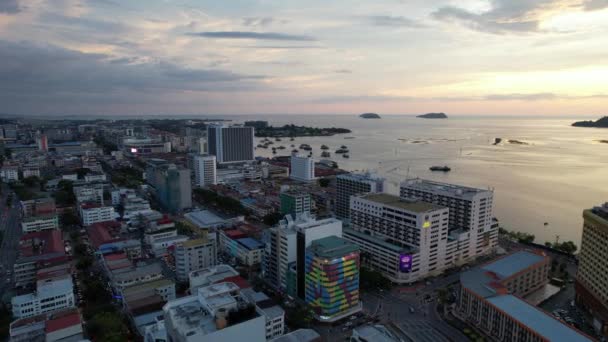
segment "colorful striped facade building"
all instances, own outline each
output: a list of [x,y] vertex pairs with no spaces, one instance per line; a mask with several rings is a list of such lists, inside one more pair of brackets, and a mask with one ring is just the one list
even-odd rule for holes
[[358,246],[336,236],[331,236],[316,240],[306,249],[305,280],[305,301],[313,310],[317,319],[321,321],[330,322],[338,320],[361,310],[361,304],[359,298],[359,280],[360,252]]

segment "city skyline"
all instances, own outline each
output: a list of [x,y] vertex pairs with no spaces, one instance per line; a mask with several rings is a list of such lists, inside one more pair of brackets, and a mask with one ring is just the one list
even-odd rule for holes
[[418,113],[437,111],[468,114],[598,115],[608,95],[608,66],[605,62],[608,24],[608,2],[600,0],[470,1],[408,1],[386,0],[371,2],[333,1],[289,1],[280,3],[244,0],[227,4],[213,1],[94,1],[88,0],[36,1],[11,0],[0,3],[0,57],[7,62],[0,66],[1,112],[14,115],[33,115],[202,114],[356,114],[372,110],[381,114]]

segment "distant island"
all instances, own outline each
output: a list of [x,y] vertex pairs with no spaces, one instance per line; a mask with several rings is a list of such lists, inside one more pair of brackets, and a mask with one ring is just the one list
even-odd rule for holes
[[419,115],[416,117],[420,118],[431,119],[446,119],[449,117],[444,113],[429,113],[425,114]]
[[255,137],[298,137],[331,136],[338,134],[342,134],[351,133],[351,130],[343,128],[321,128],[290,125],[285,125],[281,127],[272,127],[274,126],[260,127],[256,128],[255,133]]
[[374,113],[364,113],[359,116],[360,118],[369,119],[381,119],[381,118],[378,114]]
[[608,128],[608,116],[606,116],[602,118],[595,121],[581,121],[573,123],[572,126],[577,127],[585,127],[604,128]]

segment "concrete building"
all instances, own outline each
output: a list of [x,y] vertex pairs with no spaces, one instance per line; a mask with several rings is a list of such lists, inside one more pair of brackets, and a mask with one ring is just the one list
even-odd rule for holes
[[140,139],[130,138],[123,140],[122,146],[123,144],[123,151],[125,154],[137,156],[140,155],[145,155],[159,153],[171,153],[171,143],[153,139]]
[[176,268],[176,275],[178,280],[183,282],[188,281],[190,272],[201,270],[217,264],[217,257],[216,242],[213,235],[209,235],[198,239],[190,240],[176,244],[174,253]]
[[608,274],[608,251],[605,246],[608,246],[608,202],[600,206],[585,210],[583,214],[584,221],[580,253],[578,255],[578,271],[575,284],[576,296],[576,302],[593,316],[593,325],[597,332],[605,336],[608,335],[608,284],[605,279],[605,275]]
[[185,235],[170,235],[172,236],[161,238],[156,239],[151,245],[150,244],[153,255],[157,257],[163,257],[171,253],[170,252],[169,249],[172,248],[178,244],[188,241],[189,237]]
[[61,342],[82,341],[84,338],[83,333],[82,320],[77,309],[67,309],[25,318],[14,320],[10,325],[10,342]]
[[112,206],[101,206],[97,204],[93,203],[84,203],[79,206],[81,221],[83,226],[91,225],[98,222],[111,221],[116,219],[116,214]]
[[270,299],[267,295],[262,292],[257,292],[251,288],[241,289],[241,293],[256,305],[256,311],[265,318],[266,324],[266,340],[269,341],[281,336],[285,330],[285,311],[274,301]]
[[341,219],[348,219],[350,214],[350,197],[357,194],[378,193],[382,193],[384,190],[384,179],[376,175],[369,173],[358,174],[352,173],[339,175],[336,178],[336,208],[335,212],[337,217]]
[[222,264],[211,267],[198,271],[194,271],[189,274],[190,293],[196,293],[198,288],[205,287],[216,283],[223,282],[230,282],[230,278],[238,277],[239,273],[235,269],[228,265]]
[[493,216],[493,190],[480,189],[419,179],[410,179],[401,183],[400,190],[401,199],[415,198],[427,202],[450,208],[449,227],[450,242],[447,247],[448,253],[451,257],[450,261],[455,265],[462,264],[475,259],[479,255],[487,254],[495,249],[498,243],[498,225]]
[[354,328],[349,342],[367,342],[371,341],[378,342],[400,342],[401,340],[398,335],[391,331],[383,325],[365,325]]
[[216,157],[213,155],[201,155],[199,156],[195,156],[193,164],[194,168],[195,184],[200,187],[204,187],[217,184],[217,178]]
[[23,218],[21,225],[24,233],[36,232],[39,231],[57,229],[59,228],[59,220],[57,214],[49,214],[45,215],[35,216]]
[[26,201],[20,201],[23,217],[30,217],[34,216],[43,215],[54,214],[56,211],[56,207],[55,202],[53,198],[43,198],[39,199],[35,199]]
[[315,318],[320,321],[327,322],[334,322],[362,310],[362,305],[359,299],[359,289],[360,251],[358,246],[344,239],[334,236],[329,236],[321,239],[314,240],[306,250],[305,272],[305,300],[315,313]]
[[460,277],[461,289],[455,314],[475,326],[496,341],[592,341],[593,339],[563,323],[549,314],[523,300],[519,297],[545,286],[547,279],[551,259],[539,252],[527,251],[522,251],[502,257],[487,264],[464,273]]
[[315,177],[315,171],[314,158],[306,156],[292,155],[290,158],[290,178],[294,180],[305,182],[310,182],[314,181]]
[[169,341],[178,342],[220,342],[243,341],[266,341],[266,318],[259,314],[254,303],[241,294],[240,289],[234,283],[219,283],[207,287],[199,288],[196,294],[170,301],[163,307],[164,317],[164,327]]
[[416,281],[427,276],[439,274],[450,264],[447,253],[449,209],[438,205],[411,199],[403,200],[396,196],[381,193],[355,196],[351,196],[351,229],[344,229],[344,237],[350,241],[360,246],[362,251],[366,253],[366,266],[380,272],[391,281],[398,283],[408,283]]
[[13,297],[11,301],[13,316],[17,318],[25,318],[75,306],[74,291],[70,273],[58,279],[49,279],[39,280],[36,285],[36,291],[32,293]]
[[297,271],[296,283],[297,293],[298,297],[304,299],[305,281],[305,257],[306,249],[315,240],[330,236],[342,237],[342,221],[332,218],[317,220],[309,215],[305,214],[299,216],[295,219],[288,215],[277,226],[270,229],[265,233],[265,247],[262,268],[264,276],[270,284],[275,284],[281,291],[287,290],[289,265],[295,262]]
[[283,215],[289,215],[296,216],[305,213],[311,213],[312,207],[312,199],[310,194],[302,192],[296,191],[285,191],[280,194],[280,213]]
[[104,185],[99,183],[95,184],[90,184],[82,186],[77,186],[73,188],[76,199],[78,203],[95,203],[101,206],[104,206]]
[[208,126],[207,137],[209,154],[216,156],[217,162],[221,164],[228,163],[244,162],[254,160],[254,128],[242,126],[229,126],[222,124],[213,124]]
[[22,168],[22,174],[23,178],[33,177],[37,177],[40,178],[41,174],[40,173],[40,168],[32,166],[27,166]]
[[219,240],[220,250],[234,258],[244,265],[250,266],[259,265],[262,261],[262,257],[264,253],[264,244],[257,240],[249,237],[245,234],[237,230],[223,230],[219,232]]
[[17,181],[20,179],[19,176],[19,167],[17,166],[5,165],[0,168],[0,178],[3,182],[7,182]]
[[315,330],[311,329],[299,329],[286,334],[281,336],[270,341],[273,342],[321,342],[322,340],[321,336]]
[[166,164],[155,168],[151,179],[147,179],[148,183],[154,187],[158,200],[165,209],[171,212],[178,212],[184,209],[192,207],[192,190],[190,174],[190,170],[186,169],[180,168],[173,164]]
[[49,230],[24,234],[19,241],[18,256],[13,267],[15,286],[19,287],[23,287],[36,284],[36,275],[38,271],[43,268],[68,263],[68,258],[65,251],[61,230]]

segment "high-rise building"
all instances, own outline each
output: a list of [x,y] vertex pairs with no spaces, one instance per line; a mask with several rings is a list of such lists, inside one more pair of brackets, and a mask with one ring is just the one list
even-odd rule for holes
[[46,135],[44,134],[42,134],[38,136],[36,140],[37,140],[38,150],[40,151],[44,151],[44,152],[48,151],[48,139]]
[[290,158],[290,178],[294,180],[305,182],[312,182],[315,178],[315,169],[314,158],[306,156],[292,155]]
[[215,155],[201,155],[194,157],[193,167],[194,167],[195,184],[200,187],[204,187],[217,184],[216,159]]
[[184,241],[175,245],[175,253],[176,275],[178,280],[183,282],[188,281],[190,272],[201,270],[215,265],[217,261],[216,240],[208,238],[215,235],[208,235],[199,239]]
[[175,164],[171,164],[161,159],[152,159],[148,161],[146,172],[146,181],[155,189],[158,200],[165,209],[172,212],[177,212],[192,207],[192,187],[191,183],[190,170],[182,168],[178,168]]
[[449,228],[450,238],[459,242],[456,246],[457,250],[453,255],[454,263],[463,263],[473,259],[477,256],[491,252],[498,245],[498,225],[493,216],[493,190],[480,189],[419,179],[412,179],[403,181],[400,187],[400,195],[402,199],[415,198],[427,202],[450,208]]
[[264,276],[270,284],[275,284],[280,290],[286,291],[288,282],[288,273],[290,265],[296,263],[296,276],[295,287],[299,298],[304,299],[305,293],[305,269],[306,249],[315,240],[330,236],[342,237],[342,221],[332,218],[317,220],[307,214],[303,214],[294,219],[289,215],[276,226],[266,231],[265,242],[265,250],[262,265]]
[[361,304],[359,300],[359,247],[344,239],[334,236],[330,236],[320,239],[314,240],[306,250],[305,277],[305,301],[313,310],[317,319],[321,321],[332,322],[350,315],[361,310]]
[[290,215],[295,216],[299,215],[303,213],[310,213],[312,208],[312,201],[311,197],[309,193],[300,192],[296,191],[285,191],[280,194],[280,213],[284,215]]
[[396,196],[383,193],[351,196],[351,229],[344,229],[344,238],[360,246],[362,251],[366,253],[365,265],[381,273],[387,278],[396,283],[410,283],[430,275],[438,274],[446,268],[450,263],[451,256],[448,252],[448,228],[449,208],[416,200],[403,200]]
[[335,212],[337,217],[341,219],[348,219],[350,212],[350,197],[355,194],[380,193],[384,191],[384,179],[370,173],[358,174],[351,173],[337,176],[336,181],[336,208]]
[[208,126],[207,137],[208,145],[207,145],[209,154],[215,155],[218,163],[222,164],[227,163],[233,163],[244,162],[254,160],[254,128],[242,126],[229,126],[221,124],[213,124]]
[[575,285],[576,296],[576,300],[579,305],[587,310],[593,317],[593,325],[598,332],[605,336],[608,335],[608,284],[605,280],[605,277],[608,272],[608,251],[606,247],[608,244],[608,202],[600,206],[590,209],[584,210],[583,214],[584,222],[580,252],[578,255],[578,268]]

